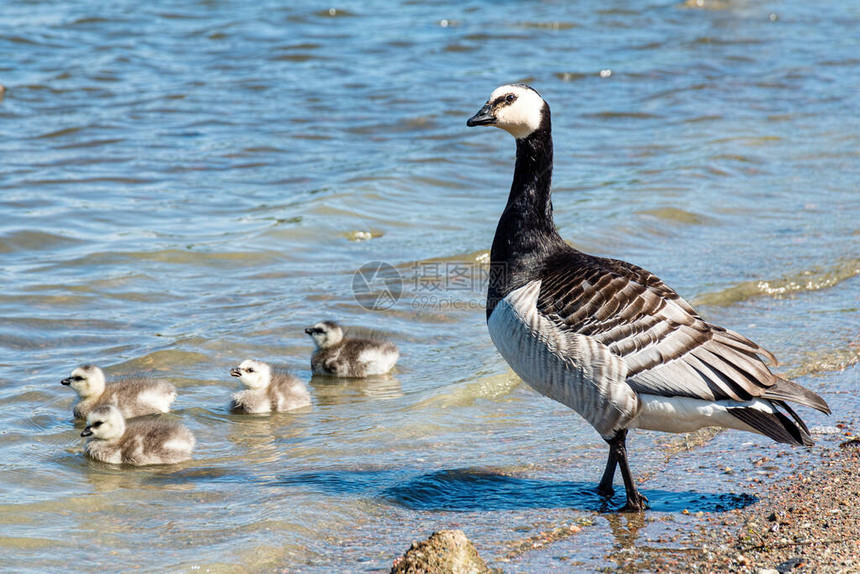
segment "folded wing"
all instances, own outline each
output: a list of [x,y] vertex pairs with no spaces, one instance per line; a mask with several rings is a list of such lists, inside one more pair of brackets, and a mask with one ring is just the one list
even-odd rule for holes
[[541,275],[542,286],[537,306],[539,310],[561,328],[592,338],[623,359],[627,366],[627,382],[636,393],[672,397],[687,397],[709,401],[735,401],[741,403],[758,398],[771,400],[773,404],[786,410],[788,416],[765,418],[761,411],[741,409],[731,413],[766,435],[782,442],[796,442],[774,428],[794,419],[807,435],[806,427],[785,400],[830,413],[827,403],[815,393],[772,373],[761,357],[776,363],[771,353],[739,334],[704,321],[687,302],[650,272],[623,261],[591,257],[577,252],[572,252],[550,260]]

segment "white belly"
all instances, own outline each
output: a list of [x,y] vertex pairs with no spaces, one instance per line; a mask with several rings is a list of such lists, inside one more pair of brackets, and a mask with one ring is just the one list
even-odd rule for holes
[[774,410],[766,401],[754,400],[745,402],[731,401],[712,401],[683,397],[667,397],[655,395],[641,394],[642,407],[637,418],[632,423],[630,427],[674,433],[692,432],[705,427],[715,426],[758,433],[760,432],[729,413],[728,407],[743,407],[752,408],[773,414]]

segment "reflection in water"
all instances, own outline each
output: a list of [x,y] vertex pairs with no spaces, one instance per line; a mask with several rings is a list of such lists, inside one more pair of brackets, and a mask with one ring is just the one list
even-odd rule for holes
[[399,379],[393,375],[384,375],[353,379],[348,379],[316,375],[310,381],[313,390],[314,402],[320,405],[339,405],[368,400],[384,400],[397,398],[403,395]]
[[610,513],[604,515],[610,526],[613,536],[615,537],[617,548],[622,549],[633,547],[639,536],[639,532],[646,524],[646,513]]
[[227,439],[231,442],[243,453],[243,464],[249,464],[278,461],[285,454],[285,444],[299,441],[306,436],[306,429],[298,417],[302,413],[310,413],[313,407],[306,407],[293,411],[278,413],[252,414],[233,414],[226,418],[225,422],[228,426]]
[[190,461],[174,465],[142,467],[133,467],[129,465],[115,465],[87,459],[87,468],[85,472],[86,481],[92,486],[95,493],[107,494],[119,490],[152,490],[158,492],[164,491],[164,484],[170,483],[169,490],[184,491],[190,491],[194,489],[194,485],[190,483],[170,482],[166,479],[183,472],[194,463]]
[[638,554],[630,551],[636,548],[640,533],[645,528],[647,520],[654,520],[644,513],[619,513],[617,514],[607,514],[603,516],[608,522],[615,542],[613,550],[609,553],[608,558],[616,563],[619,568],[632,571],[640,571],[637,562]]

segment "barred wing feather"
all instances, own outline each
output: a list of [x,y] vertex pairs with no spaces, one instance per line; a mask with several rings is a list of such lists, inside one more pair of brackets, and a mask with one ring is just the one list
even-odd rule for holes
[[537,303],[538,309],[561,329],[590,337],[623,359],[627,367],[627,383],[638,393],[671,397],[678,396],[713,401],[721,400],[746,401],[757,398],[793,401],[829,413],[826,403],[816,394],[773,374],[760,357],[776,362],[772,354],[739,334],[704,321],[687,302],[650,272],[622,261],[592,257],[576,252],[550,259],[542,274],[542,287]]

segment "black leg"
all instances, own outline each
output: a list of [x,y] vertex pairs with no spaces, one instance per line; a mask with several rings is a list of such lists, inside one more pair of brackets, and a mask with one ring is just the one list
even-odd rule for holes
[[636,489],[628,463],[626,449],[626,441],[627,429],[618,432],[614,438],[608,441],[610,448],[610,458],[614,457],[620,467],[626,491],[627,502],[621,510],[623,512],[641,512],[646,508],[647,498]]
[[611,498],[614,494],[613,482],[617,464],[617,460],[613,452],[612,447],[610,449],[606,465],[602,478],[598,486],[597,493],[601,496],[608,498]]

